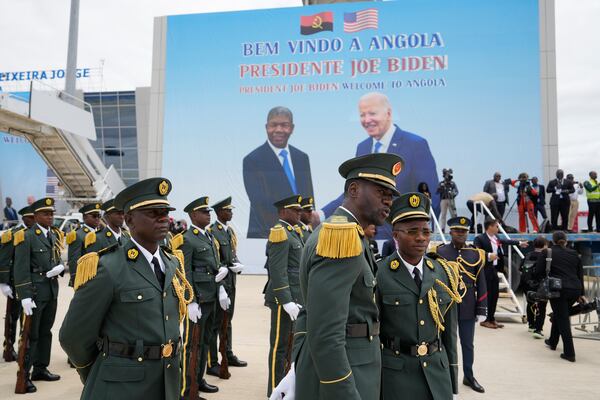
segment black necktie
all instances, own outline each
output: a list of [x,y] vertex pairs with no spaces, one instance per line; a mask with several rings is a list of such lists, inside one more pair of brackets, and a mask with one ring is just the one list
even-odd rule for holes
[[158,259],[155,257],[153,257],[152,261],[154,272],[156,276],[160,286],[162,289],[164,286],[165,275],[164,273],[161,269]]
[[417,268],[414,268],[413,271],[414,276],[414,280],[420,291],[422,283],[420,272]]

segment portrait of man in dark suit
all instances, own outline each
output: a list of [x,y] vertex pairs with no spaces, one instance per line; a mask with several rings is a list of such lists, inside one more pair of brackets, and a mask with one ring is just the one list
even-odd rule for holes
[[[393,153],[402,157],[405,162],[403,169],[396,179],[396,186],[400,193],[416,192],[420,182],[426,182],[429,187],[437,187],[438,183],[436,164],[426,139],[416,134],[402,130],[398,125],[394,124],[391,105],[387,96],[377,91],[363,95],[359,100],[358,108],[361,124],[368,137],[357,145],[356,156],[360,156],[373,153]],[[327,204],[322,210],[326,218],[342,203],[343,195]],[[377,239],[391,239],[391,227],[387,224],[378,229]],[[439,211],[439,194],[432,192],[432,205],[437,215]]]
[[288,108],[279,106],[271,109],[268,114],[266,126],[267,141],[243,158],[243,176],[246,192],[250,201],[250,212],[247,238],[267,238],[271,227],[277,222],[277,210],[272,204],[283,198],[297,194],[305,196],[313,196],[313,189],[309,158],[307,154],[288,144],[290,138],[294,130],[293,115]]

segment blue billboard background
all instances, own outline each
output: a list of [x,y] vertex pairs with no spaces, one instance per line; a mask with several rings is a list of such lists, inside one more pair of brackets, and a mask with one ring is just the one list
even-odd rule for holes
[[[166,66],[163,174],[173,180],[172,200],[181,218],[186,204],[198,196],[209,195],[212,202],[232,195],[236,208],[233,222],[241,239],[246,237],[251,206],[243,181],[243,158],[266,141],[265,125],[269,109],[281,105],[293,111],[295,128],[289,143],[309,156],[316,207],[320,209],[342,193],[343,180],[336,171],[340,163],[356,154],[358,144],[368,137],[359,120],[358,99],[368,92],[383,92],[390,99],[393,121],[396,125],[425,139],[435,160],[439,180],[442,168],[452,168],[460,193],[456,203],[460,212],[469,196],[482,190],[483,184],[498,169],[506,179],[526,170],[530,176],[542,174],[538,1],[457,1],[426,0],[377,3],[352,3],[297,8],[176,16],[168,17]],[[378,10],[378,28],[351,33],[344,31],[344,14],[367,9]],[[264,239],[240,240],[240,256],[247,264],[262,266],[264,258]],[[329,12],[333,19],[333,30],[301,35],[301,18]],[[309,65],[302,76],[275,76],[274,63],[281,72],[282,64],[310,62],[330,65],[330,73],[318,73]],[[376,65],[363,74],[353,75],[352,65]],[[405,65],[406,70],[390,70],[389,64]]]

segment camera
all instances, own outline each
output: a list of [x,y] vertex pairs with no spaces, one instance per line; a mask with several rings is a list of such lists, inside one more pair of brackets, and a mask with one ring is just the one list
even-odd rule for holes
[[442,170],[443,178],[449,181],[453,179],[453,171],[450,167],[449,169],[444,169]]
[[560,290],[562,287],[562,283],[560,279],[552,277],[547,277],[539,283],[536,291],[528,291],[526,294],[527,301],[531,302],[544,301],[560,297]]

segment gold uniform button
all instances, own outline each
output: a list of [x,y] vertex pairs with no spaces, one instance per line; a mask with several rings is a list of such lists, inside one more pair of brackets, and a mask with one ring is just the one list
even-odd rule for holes
[[396,300],[395,305],[399,305],[399,302],[397,301]]
[[166,292],[163,292],[163,298],[166,298],[167,294]]
[[419,299],[419,304],[423,304],[424,300],[423,302],[423,299]]
[[168,368],[172,367],[171,366],[170,362],[169,365],[168,363],[166,367]]
[[138,301],[139,300],[142,300],[143,296],[141,294],[137,296]]
[[138,362],[142,362],[143,360],[143,358],[142,357],[138,357],[137,360]]
[[373,336],[369,336],[369,341],[372,341],[373,340]]
[[424,320],[420,320],[420,322],[419,322],[421,326],[425,325],[425,321]]
[[427,362],[423,362],[423,367],[427,367]]

